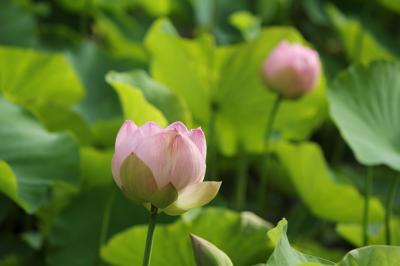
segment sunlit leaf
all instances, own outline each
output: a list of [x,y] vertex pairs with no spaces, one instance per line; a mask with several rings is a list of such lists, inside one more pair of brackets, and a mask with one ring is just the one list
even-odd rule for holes
[[81,100],[84,95],[84,91],[81,85],[80,81],[64,55],[56,53],[47,53],[24,49],[7,47],[0,47],[0,90],[4,95],[4,97],[13,102],[27,107],[50,102],[55,105],[65,106],[69,106],[76,103]]
[[[319,146],[313,143],[306,142],[298,144],[280,143],[276,146],[276,151],[280,160],[287,170],[299,196],[312,212],[319,217],[337,222],[362,222],[364,198],[357,188],[347,183],[343,183],[337,180],[334,173],[329,167]],[[370,221],[382,221],[384,215],[384,211],[378,199],[372,198],[370,201]]]
[[[192,112],[194,121],[207,129],[212,115],[212,110],[216,111],[216,124],[220,147],[223,152],[231,155],[235,153],[239,142],[242,142],[248,151],[257,152],[263,152],[264,135],[268,114],[276,96],[263,85],[260,75],[260,67],[262,62],[269,53],[280,41],[285,40],[304,43],[303,39],[299,33],[292,28],[284,27],[273,27],[264,29],[258,38],[253,41],[241,45],[216,47],[212,39],[207,36],[203,36],[194,40],[180,38],[171,23],[164,19],[156,21],[150,30],[146,38],[146,45],[152,55],[151,66],[151,73],[154,79],[166,85],[179,96],[184,99]],[[283,138],[300,139],[308,137],[315,128],[319,126],[326,116],[325,85],[324,79],[321,75],[320,83],[312,93],[298,101],[284,101],[277,117],[276,128]],[[170,54],[174,54],[174,60],[170,60]]]
[[[110,72],[106,78],[109,83],[117,88],[122,86],[128,90],[137,90],[142,92],[147,101],[159,109],[164,115],[169,122],[182,121],[186,123],[190,122],[190,113],[185,103],[185,102],[163,85],[153,80],[143,71],[133,71],[131,72],[124,72],[120,73],[116,72]],[[135,104],[131,103],[133,108],[138,108]]]
[[[152,261],[154,265],[165,266],[169,265],[184,266],[195,265],[191,246],[190,242],[189,233],[197,235],[211,242],[228,255],[231,259],[234,265],[243,266],[252,265],[259,262],[265,261],[268,253],[266,234],[269,227],[267,223],[251,213],[238,213],[224,209],[212,208],[200,210],[194,210],[183,215],[181,219],[174,223],[169,225],[157,225],[153,244]],[[144,242],[147,230],[147,226],[134,227],[115,236],[102,249],[102,256],[106,262],[112,265],[141,265],[144,248]]]

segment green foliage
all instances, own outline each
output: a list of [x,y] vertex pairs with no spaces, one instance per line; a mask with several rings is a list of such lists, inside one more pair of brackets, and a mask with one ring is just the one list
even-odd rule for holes
[[5,98],[13,102],[26,107],[30,107],[45,103],[50,103],[61,106],[67,107],[81,100],[84,95],[83,89],[78,78],[66,59],[62,54],[46,53],[17,48],[4,47],[0,47],[0,92],[2,92]]
[[53,185],[60,182],[70,186],[77,187],[79,183],[79,154],[78,146],[75,140],[66,134],[52,134],[46,131],[27,111],[8,102],[0,97],[0,138],[2,141],[0,148],[0,179],[1,183],[0,190],[16,202],[29,213],[33,213],[51,199],[51,189]]
[[[363,246],[362,233],[362,227],[360,224],[346,223],[339,223],[336,228],[337,232],[345,239],[354,245],[358,247]],[[375,222],[370,224],[368,231],[369,243],[376,245],[380,245],[385,244],[385,230],[383,222]],[[391,220],[391,226],[393,229],[391,233],[392,240],[394,245],[400,245],[400,232],[396,229],[400,224],[400,220],[397,216]]]
[[279,266],[283,265],[292,266],[303,265],[308,262],[313,262],[318,263],[315,265],[334,265],[334,263],[329,261],[325,260],[299,252],[291,247],[286,235],[287,229],[287,221],[284,219],[279,222],[277,226],[268,232],[269,237],[275,246],[275,248],[273,252],[269,258],[266,266]]
[[395,170],[400,170],[400,140],[398,136],[400,133],[400,120],[397,116],[400,112],[398,102],[400,99],[400,64],[381,61],[372,63],[367,67],[363,66],[354,67],[340,75],[332,85],[329,94],[329,98],[331,105],[331,114],[341,133],[344,138],[353,151],[358,161],[365,165],[376,165],[383,164]]
[[[208,125],[212,115],[216,116],[217,132],[221,149],[226,154],[235,154],[238,143],[242,142],[248,151],[259,152],[263,151],[264,134],[268,116],[259,114],[268,114],[272,105],[275,95],[264,87],[259,76],[260,67],[262,62],[275,45],[284,40],[303,42],[302,38],[294,29],[281,27],[269,28],[263,30],[258,38],[246,44],[231,46],[216,47],[208,35],[194,40],[186,40],[179,37],[171,24],[165,20],[157,20],[146,37],[146,45],[152,54],[151,67],[151,72],[154,79],[166,85],[173,91],[185,99],[193,115],[194,121],[202,125]],[[277,128],[284,137],[292,139],[302,139],[308,137],[314,129],[320,125],[326,114],[326,103],[324,97],[324,80],[322,76],[320,82],[314,92],[297,102],[284,102],[278,116],[276,124]],[[175,55],[174,60],[170,60],[171,53]],[[293,112],[298,115],[292,117]]]
[[[224,209],[214,208],[208,208],[206,209],[196,209],[183,215],[181,219],[170,225],[160,225],[156,227],[153,246],[152,257],[152,263],[155,265],[169,265],[184,266],[195,265],[190,242],[189,233],[197,235],[211,242],[218,247],[230,257],[234,265],[251,265],[264,260],[268,251],[266,233],[270,227],[268,223],[251,213],[238,213]],[[106,262],[112,265],[140,265],[142,261],[142,257],[144,250],[144,242],[147,230],[146,226],[137,226],[121,233],[112,238],[102,250],[102,256]]]
[[[349,265],[398,266],[400,252],[398,246],[385,246],[384,199],[390,186],[384,176],[400,170],[400,155],[398,106],[400,85],[399,44],[399,0],[384,0],[364,2],[357,0],[318,1],[267,0],[114,0],[0,0],[0,266],[43,266],[141,265],[149,210],[131,202],[116,186],[111,173],[111,161],[116,135],[124,119],[132,119],[138,126],[152,119],[163,126],[180,119],[190,128],[202,126],[208,141],[208,166],[215,166],[222,185],[219,195],[212,203],[221,207],[191,210],[178,218],[159,214],[152,259],[153,265],[196,265],[189,237],[191,232],[207,240],[207,250],[215,250],[228,265],[296,265],[309,266],[328,265],[345,266]],[[272,129],[270,163],[265,168],[265,128],[276,95],[264,85],[260,76],[261,64],[277,44],[284,40],[314,47],[319,53],[323,70],[313,91],[303,98],[282,102]],[[262,218],[275,221],[286,215],[290,221],[290,229],[285,219],[267,234],[270,224],[249,211],[239,213],[229,209],[233,201],[237,171],[244,172],[247,195],[244,210],[256,210],[255,194],[261,178],[267,177],[266,209],[256,211]],[[351,149],[361,164],[377,166],[369,212],[368,239],[371,246],[363,247],[362,231],[363,183],[365,168],[354,160]],[[400,196],[394,200],[391,228],[392,245],[400,245]],[[194,206],[201,199],[188,193],[168,212],[175,214]],[[338,74],[351,63],[360,63]],[[326,97],[326,85],[331,89]]]
[[395,58],[393,54],[374,37],[356,18],[348,18],[344,15],[333,5],[329,4],[326,8],[327,13],[335,28],[338,32],[344,45],[344,46],[348,59],[353,62],[357,62],[368,63],[374,60],[381,59],[391,59]]
[[283,265],[292,266],[325,266],[329,265],[342,266],[362,266],[366,265],[375,266],[395,266],[398,264],[400,257],[400,247],[396,246],[387,246],[381,245],[369,246],[353,250],[349,252],[337,263],[335,263],[299,252],[291,247],[286,235],[287,227],[287,221],[284,219],[279,222],[277,226],[267,233],[274,244],[275,248],[266,265],[267,266],[279,266]]
[[0,42],[4,45],[29,46],[33,46],[37,45],[38,40],[37,35],[38,28],[37,27],[37,22],[34,16],[30,14],[28,10],[17,3],[17,1],[9,0],[4,0],[0,2]]
[[91,148],[82,149],[81,171],[83,184],[80,193],[72,197],[67,205],[57,212],[53,219],[50,231],[48,237],[48,246],[47,261],[49,265],[95,265],[100,262],[99,251],[102,244],[112,235],[124,229],[133,224],[144,223],[147,217],[145,209],[141,206],[133,204],[126,200],[113,184],[111,173],[110,164],[112,152],[100,152]]
[[[134,119],[134,121],[161,120],[161,124],[165,123],[163,118],[159,118],[156,110],[150,107],[152,105],[162,112],[162,113],[169,122],[177,121],[181,121],[185,123],[190,123],[190,113],[184,102],[176,95],[171,92],[168,88],[153,80],[143,71],[133,71],[124,73],[110,72],[106,78],[108,82],[115,87],[120,97],[126,118]],[[144,111],[139,108],[140,102],[144,98],[147,103],[148,109],[155,113],[154,115],[150,115],[149,119],[145,120],[143,116]],[[136,116],[132,111],[140,114]],[[155,117],[153,120],[151,116]]]
[[[363,197],[354,186],[339,181],[334,172],[329,167],[325,159],[319,146],[310,142],[306,142],[299,144],[279,143],[276,147],[276,152],[281,162],[287,170],[299,196],[307,206],[315,215],[328,220],[336,222],[361,222],[362,218]],[[370,221],[380,221],[383,219],[384,211],[380,203],[375,197],[370,200]]]
[[360,266],[364,265],[377,266],[393,266],[397,265],[400,260],[400,248],[393,246],[370,246],[351,251],[338,263],[335,265],[340,266]]

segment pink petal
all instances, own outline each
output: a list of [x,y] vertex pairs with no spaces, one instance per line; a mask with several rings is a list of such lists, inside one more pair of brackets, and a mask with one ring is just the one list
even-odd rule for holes
[[146,163],[152,171],[156,180],[158,187],[163,187],[169,183],[172,183],[178,190],[183,188],[189,184],[200,182],[203,180],[205,172],[205,161],[203,156],[195,144],[186,136],[174,130],[169,130],[167,131],[161,132],[145,139],[137,145],[134,152],[136,153],[138,157]]
[[204,133],[200,127],[190,131],[187,135],[193,142],[197,147],[204,158],[206,158],[207,148],[206,141]]
[[182,123],[183,122],[178,121],[176,122],[175,122],[171,124],[166,128],[169,129],[175,129],[179,132],[183,133],[187,133],[188,131],[187,127]]
[[116,140],[115,146],[117,146],[124,141],[132,136],[133,134],[137,129],[137,127],[135,123],[130,120],[126,120],[123,124],[119,131],[117,135]]
[[151,121],[146,123],[139,128],[140,131],[142,136],[147,137],[155,134],[158,133],[163,130],[159,125],[154,122]]

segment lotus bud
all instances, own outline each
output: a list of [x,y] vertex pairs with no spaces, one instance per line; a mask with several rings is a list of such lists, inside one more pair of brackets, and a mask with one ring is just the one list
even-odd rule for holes
[[234,266],[230,259],[225,253],[209,242],[195,235],[191,234],[191,238],[193,251],[196,263],[197,266]]
[[115,182],[127,197],[133,201],[147,206],[152,205],[170,215],[179,215],[190,209],[205,205],[215,197],[222,182],[203,182],[206,168],[206,140],[203,132],[200,127],[189,131],[184,124],[180,122],[173,123],[166,128],[162,128],[153,122],[149,122],[138,128],[132,121],[127,120],[122,126],[116,138],[115,151],[112,161],[112,172]]
[[311,49],[298,44],[291,44],[283,40],[271,53],[265,60],[262,65],[262,77],[264,82],[267,87],[275,91],[284,98],[295,99],[304,95],[312,90],[315,86],[318,80],[320,74],[321,68],[319,57],[317,52]]

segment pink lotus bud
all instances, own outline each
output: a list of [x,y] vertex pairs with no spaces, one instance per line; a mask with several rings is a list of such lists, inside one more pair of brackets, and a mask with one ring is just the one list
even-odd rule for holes
[[206,142],[204,134],[200,128],[188,130],[182,122],[176,122],[163,129],[155,123],[149,122],[138,128],[132,121],[127,120],[121,128],[117,136],[112,164],[112,171],[115,182],[129,199],[146,205],[151,204],[172,215],[180,214],[192,208],[199,207],[211,201],[216,195],[222,182],[203,182],[206,168]]
[[317,81],[320,74],[320,63],[318,53],[311,49],[298,44],[290,44],[283,40],[271,53],[262,66],[262,76],[266,86],[275,91],[284,97],[294,99],[302,96],[313,89]]

